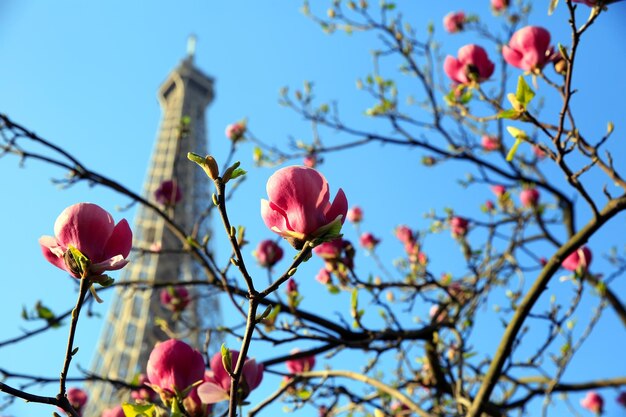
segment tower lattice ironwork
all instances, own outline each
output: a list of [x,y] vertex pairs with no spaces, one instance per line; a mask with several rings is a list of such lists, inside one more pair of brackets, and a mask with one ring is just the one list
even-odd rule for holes
[[[158,284],[189,281],[201,277],[199,268],[190,255],[184,254],[183,245],[169,230],[164,220],[152,208],[141,206],[136,215],[133,240],[134,256],[121,275],[120,281],[143,281],[148,284],[144,288],[122,287],[117,290],[106,320],[91,368],[93,374],[107,379],[129,382],[140,372],[144,373],[148,357],[156,342],[168,339],[177,331],[177,336],[199,347],[202,337],[198,330],[202,328],[215,328],[220,317],[217,296],[208,296],[193,288],[188,288],[193,300],[203,300],[192,304],[181,316],[175,319],[173,313],[161,306],[159,294],[162,288],[152,288],[151,284]],[[194,43],[192,39],[187,56],[169,75],[158,91],[158,95],[163,115],[143,190],[143,198],[154,202],[154,193],[163,181],[173,180],[182,193],[182,200],[174,206],[164,208],[172,219],[189,233],[195,231],[199,238],[208,234],[207,204],[210,200],[206,175],[186,158],[188,152],[205,154],[207,150],[205,111],[214,98],[213,80],[194,66]],[[105,409],[129,400],[128,391],[119,390],[109,382],[90,382],[87,387],[90,393],[90,401],[84,415],[96,417]]]

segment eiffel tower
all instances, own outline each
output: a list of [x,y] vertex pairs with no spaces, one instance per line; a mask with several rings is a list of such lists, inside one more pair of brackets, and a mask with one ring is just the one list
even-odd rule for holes
[[[195,38],[190,36],[187,55],[169,75],[157,92],[163,115],[143,189],[143,198],[155,202],[155,192],[163,182],[173,180],[182,194],[182,201],[164,208],[173,220],[189,233],[195,228],[199,228],[199,238],[209,234],[208,219],[198,224],[210,200],[207,176],[186,158],[188,151],[206,155],[205,110],[214,98],[213,79],[194,66]],[[187,288],[193,300],[182,316],[175,320],[173,313],[162,306],[160,300],[161,288],[138,289],[131,287],[121,287],[116,293],[106,319],[91,368],[91,374],[108,379],[129,382],[139,373],[145,373],[148,357],[156,342],[169,339],[172,332],[182,332],[181,327],[197,330],[177,336],[200,348],[201,337],[198,328],[215,328],[219,320],[219,306],[216,296],[207,297],[198,290]],[[136,215],[133,240],[134,256],[121,275],[120,281],[144,281],[148,283],[185,282],[202,276],[192,257],[181,253],[182,244],[168,229],[163,219],[149,208],[141,206]],[[127,392],[117,390],[110,382],[91,382],[87,384],[90,399],[84,416],[99,417],[103,410],[130,400]],[[203,303],[195,302],[200,296]]]

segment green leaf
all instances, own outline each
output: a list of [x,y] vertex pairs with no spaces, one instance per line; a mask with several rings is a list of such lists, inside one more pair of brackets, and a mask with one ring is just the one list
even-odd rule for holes
[[256,321],[259,321],[264,319],[268,317],[272,311],[273,306],[272,305],[268,305],[262,314],[261,314],[256,317]]
[[523,76],[519,76],[518,79],[516,94],[515,96],[517,100],[525,109],[535,95],[535,93],[526,82]]
[[606,285],[604,281],[598,281],[598,282],[595,287],[595,288],[599,295],[604,296],[606,293]]
[[351,297],[351,309],[355,314],[358,306],[358,291],[356,288],[352,290]]
[[509,151],[506,157],[506,161],[512,161],[517,150],[521,142],[528,139],[528,137],[524,131],[520,129],[516,128],[512,126],[507,126],[506,128],[509,133],[516,139],[513,145]]
[[229,373],[232,373],[232,356],[230,350],[224,345],[226,344],[222,344],[221,349],[222,362],[225,370]]
[[556,8],[558,4],[559,0],[551,0],[550,3],[548,11],[548,15],[551,15],[554,11]]
[[520,112],[514,109],[509,109],[498,113],[497,118],[500,119],[508,119],[515,120],[519,118],[520,114]]
[[122,406],[123,411],[126,417],[142,417],[146,416],[153,417],[156,412],[156,406],[153,404],[149,404],[141,405],[137,404],[123,403]]
[[301,399],[306,401],[307,400],[311,397],[311,392],[307,390],[303,389],[302,389],[297,392],[297,396]]
[[506,128],[509,133],[512,136],[516,139],[524,140],[528,139],[528,137],[524,131],[520,129],[516,128],[512,126],[507,126]]
[[230,179],[234,179],[241,176],[245,175],[248,172],[241,168],[236,168],[232,173],[230,177]]
[[330,284],[326,286],[328,287],[327,288],[329,292],[329,293],[335,295],[340,293],[340,289],[337,286]]
[[37,302],[36,306],[35,306],[38,317],[42,319],[49,320],[54,319],[55,317],[54,313],[48,308],[44,306],[41,302]]

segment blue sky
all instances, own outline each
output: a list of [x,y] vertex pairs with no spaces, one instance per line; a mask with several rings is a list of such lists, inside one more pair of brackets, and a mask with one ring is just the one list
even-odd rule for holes
[[[129,2],[118,0],[103,2],[61,1],[57,2],[4,0],[0,5],[0,111],[76,155],[85,164],[140,191],[160,117],[156,89],[184,55],[187,36],[193,32],[198,38],[196,65],[216,78],[216,100],[207,113],[210,152],[219,160],[225,158],[229,146],[223,134],[225,125],[246,116],[254,134],[268,143],[283,144],[290,138],[311,140],[310,125],[277,103],[280,87],[300,88],[304,80],[313,80],[319,100],[338,99],[345,119],[387,134],[388,128],[363,118],[363,110],[373,104],[369,97],[355,88],[355,80],[371,72],[370,52],[376,42],[371,35],[327,35],[300,13],[298,1],[233,1]],[[129,201],[108,191],[82,184],[63,191],[49,181],[65,174],[49,166],[30,161],[21,169],[13,156],[0,159],[4,196],[0,219],[5,238],[0,243],[6,299],[0,305],[0,340],[19,333],[21,308],[41,299],[57,312],[74,304],[73,282],[42,259],[36,240],[43,234],[51,234],[55,218],[65,207],[81,200],[97,203],[111,211]],[[492,195],[486,187],[462,190],[455,181],[470,169],[462,166],[428,169],[420,167],[422,152],[374,146],[351,153],[328,155],[321,169],[329,180],[332,192],[342,186],[351,204],[359,204],[366,210],[364,227],[382,238],[381,257],[388,262],[401,252],[390,231],[401,222],[420,229],[428,226],[421,214],[451,206],[477,216],[479,205]],[[616,163],[626,160],[626,149],[622,144],[626,82],[623,77],[626,6],[622,3],[611,6],[583,41],[575,81],[581,88],[572,101],[581,129],[590,137],[602,135],[609,119],[616,123],[614,150]],[[488,1],[448,1],[430,2],[400,2],[406,20],[424,31],[429,21],[434,22],[443,55],[454,54],[461,45],[478,40],[473,36],[445,34],[440,21],[448,11],[462,9],[478,13],[496,30],[500,24],[488,11]],[[0,350],[0,367],[16,372],[57,375],[60,368],[66,327],[19,346]],[[273,170],[252,168],[252,146],[244,143],[238,157],[251,172],[232,208],[232,218],[248,227],[251,246],[270,236],[259,217],[258,201],[265,196],[265,182]],[[586,347],[586,359],[574,364],[570,377],[584,379],[592,357],[600,364],[593,368],[623,376],[626,368],[611,361],[626,340],[622,329],[612,336],[617,343],[605,343],[615,321],[610,311]],[[435,270],[462,270],[462,257],[447,235],[434,237],[427,248]],[[551,29],[554,41],[570,44],[562,7],[550,18],[539,0],[530,22]],[[87,368],[100,328],[99,320],[85,320],[79,328],[77,363]],[[623,215],[592,242],[599,270],[603,266],[600,254],[613,244],[623,248]],[[303,307],[314,310],[317,298],[326,296],[312,278],[322,263],[312,259],[297,280],[307,292]],[[50,413],[45,407],[17,403],[8,410],[14,416]],[[546,99],[546,115],[559,110],[553,95]],[[589,179],[598,195],[605,180],[595,175]],[[327,143],[346,139],[335,132],[324,132]],[[498,329],[485,335],[493,346],[501,333]],[[347,313],[347,300],[337,297],[337,309]],[[272,352],[260,348],[254,355],[261,359],[271,357]],[[622,280],[614,283],[617,294],[625,294],[626,286]],[[360,252],[364,272],[374,264]],[[345,234],[356,241],[354,230],[348,225]],[[114,214],[132,220],[134,211]],[[42,391],[50,395],[56,387],[50,384]],[[562,175],[548,171],[560,185]],[[579,16],[584,16],[588,9],[581,6]],[[540,83],[538,94],[549,89]],[[98,310],[104,316],[107,303]]]

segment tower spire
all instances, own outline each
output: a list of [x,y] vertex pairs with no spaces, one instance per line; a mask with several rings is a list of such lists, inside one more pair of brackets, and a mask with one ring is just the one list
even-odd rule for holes
[[192,62],[195,57],[197,39],[196,35],[192,33],[188,36],[187,43],[187,56],[192,60]]
[[[208,290],[190,286],[186,287],[193,301],[180,316],[166,309],[160,302],[161,291],[170,285],[181,285],[201,275],[200,267],[185,250],[184,246],[169,230],[164,219],[149,207],[140,206],[135,219],[133,246],[135,255],[121,276],[120,281],[135,281],[148,283],[143,288],[121,286],[114,296],[91,367],[92,374],[105,379],[132,382],[139,373],[145,373],[148,356],[156,343],[173,337],[185,340],[199,349],[203,330],[215,328],[219,322],[219,306],[216,298],[208,295]],[[195,50],[195,35],[189,38],[187,57],[169,75],[159,89],[158,96],[163,112],[162,118],[143,189],[143,198],[155,202],[155,192],[165,181],[174,182],[174,192],[181,192],[183,199],[174,205],[161,206],[162,210],[190,236],[194,235],[200,241],[209,234],[208,218],[203,214],[210,196],[206,176],[185,158],[188,152],[207,154],[207,142],[205,134],[205,111],[214,98],[213,79],[204,74],[193,65]],[[90,382],[87,387],[90,391],[90,401],[85,412],[87,416],[100,416],[103,410],[130,400],[129,391],[118,391],[112,384],[105,382]],[[211,348],[219,340],[212,337]]]

